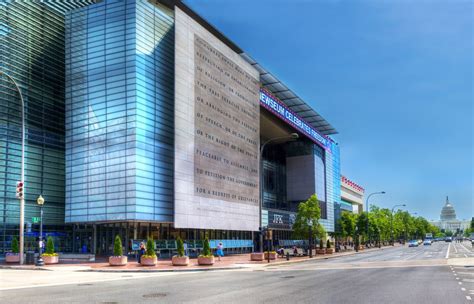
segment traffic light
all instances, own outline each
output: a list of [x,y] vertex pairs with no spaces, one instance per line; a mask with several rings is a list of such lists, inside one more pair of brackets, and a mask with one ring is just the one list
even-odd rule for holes
[[16,184],[16,198],[21,199],[23,198],[24,192],[24,183],[22,181],[18,181]]

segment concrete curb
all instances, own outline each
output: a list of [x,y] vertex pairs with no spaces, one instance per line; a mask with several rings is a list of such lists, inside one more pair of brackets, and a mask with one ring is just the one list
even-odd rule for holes
[[246,269],[249,267],[236,266],[238,267],[229,267],[207,268],[188,268],[166,269],[119,269],[115,270],[103,269],[93,269],[93,268],[85,270],[76,270],[76,272],[93,272],[116,273],[151,273],[182,272],[199,272],[210,271],[225,270],[229,270]]
[[50,271],[54,271],[51,269],[41,267],[31,266],[27,266],[5,265],[0,265],[0,269],[6,269],[23,270],[37,270]]

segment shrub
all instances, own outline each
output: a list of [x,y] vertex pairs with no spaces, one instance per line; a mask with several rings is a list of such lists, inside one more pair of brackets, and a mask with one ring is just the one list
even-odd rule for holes
[[144,256],[143,257],[147,258],[151,258],[156,257],[155,249],[155,245],[153,240],[152,238],[148,238],[146,246],[146,252]]
[[54,252],[54,244],[53,239],[50,235],[47,240],[46,251],[43,255],[44,256],[57,256],[58,254]]
[[184,248],[184,244],[182,239],[178,237],[177,242],[177,253],[178,257],[183,257],[185,255]]
[[323,249],[323,241],[321,238],[319,244],[320,249]]
[[329,238],[326,243],[326,248],[331,248],[331,244]]
[[114,256],[122,256],[123,254],[122,244],[121,239],[119,235],[116,235],[114,245]]
[[19,252],[19,248],[18,241],[16,237],[13,237],[12,242],[11,249],[12,247],[12,252],[16,254],[20,253]]
[[203,243],[203,250],[201,255],[199,256],[206,257],[211,257],[212,255],[208,238],[206,237]]

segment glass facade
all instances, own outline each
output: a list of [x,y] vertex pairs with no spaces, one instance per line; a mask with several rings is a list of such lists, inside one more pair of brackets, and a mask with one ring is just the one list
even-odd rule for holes
[[[45,199],[44,212],[45,234],[56,237],[56,244],[62,251],[69,246],[66,241],[70,235],[70,230],[64,226],[64,190],[65,178],[64,163],[65,159],[64,128],[64,17],[61,10],[88,5],[91,1],[68,4],[66,8],[60,3],[55,3],[53,8],[47,1],[0,1],[0,70],[13,77],[20,87],[25,103],[26,146],[25,165],[25,250],[32,250],[37,246],[36,239],[40,225],[32,217],[39,217],[39,209],[35,200],[41,193]],[[15,198],[15,183],[20,180],[21,154],[21,102],[15,86],[4,76],[0,76],[0,254],[11,249],[12,236],[19,237],[19,200]]]
[[109,0],[68,13],[66,21],[66,222],[88,222],[137,220],[173,222],[173,167],[174,39],[173,14],[169,9],[143,0],[131,1]]

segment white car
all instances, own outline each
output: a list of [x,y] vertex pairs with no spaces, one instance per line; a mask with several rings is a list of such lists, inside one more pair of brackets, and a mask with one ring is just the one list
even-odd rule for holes
[[432,241],[428,239],[426,240],[424,240],[423,245],[431,245],[432,243]]

